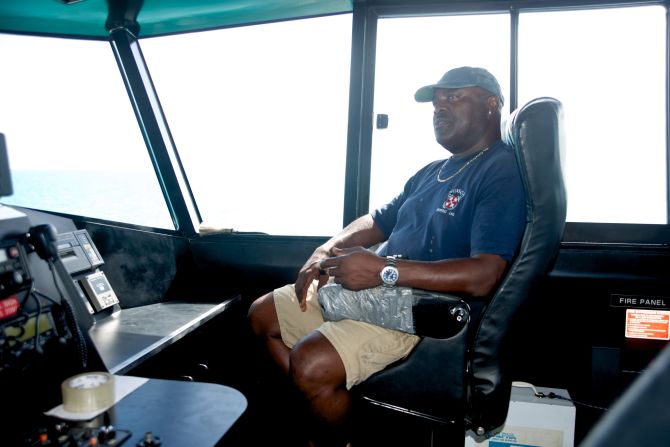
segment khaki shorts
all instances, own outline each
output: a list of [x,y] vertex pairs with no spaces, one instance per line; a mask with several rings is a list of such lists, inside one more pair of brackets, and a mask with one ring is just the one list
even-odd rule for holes
[[274,300],[282,337],[285,344],[291,349],[302,337],[316,329],[329,340],[343,361],[346,372],[346,386],[348,390],[355,385],[362,382],[374,373],[383,369],[390,364],[407,356],[420,340],[417,336],[353,320],[329,321],[324,322],[316,293],[317,282],[314,282],[308,291],[306,312],[301,312],[293,284],[274,290]]

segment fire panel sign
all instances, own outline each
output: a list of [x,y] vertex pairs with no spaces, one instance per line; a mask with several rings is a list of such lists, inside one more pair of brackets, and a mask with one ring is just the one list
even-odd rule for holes
[[663,296],[642,296],[634,295],[612,294],[610,298],[610,305],[614,307],[621,307],[643,309],[659,309],[670,310],[670,298]]
[[625,337],[630,338],[645,339],[670,340],[670,311],[651,310],[643,309],[626,309],[626,316]]

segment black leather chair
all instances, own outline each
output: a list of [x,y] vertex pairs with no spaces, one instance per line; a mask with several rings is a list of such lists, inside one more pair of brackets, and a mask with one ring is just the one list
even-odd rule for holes
[[[526,227],[517,255],[497,290],[486,303],[473,303],[473,309],[479,304],[481,308],[480,317],[473,317],[456,335],[442,339],[424,337],[408,358],[374,375],[354,389],[366,408],[387,409],[396,414],[402,413],[427,422],[432,431],[430,444],[438,446],[440,436],[447,436],[445,445],[464,445],[465,429],[472,429],[477,435],[486,435],[503,425],[507,415],[512,378],[508,376],[505,366],[505,344],[515,315],[524,302],[532,298],[533,285],[545,275],[557,253],[564,229],[566,212],[566,196],[562,172],[561,153],[564,149],[562,130],[562,107],[560,102],[552,98],[537,98],[513,112],[502,126],[503,140],[515,148],[526,192]],[[394,427],[383,428],[393,431]]]

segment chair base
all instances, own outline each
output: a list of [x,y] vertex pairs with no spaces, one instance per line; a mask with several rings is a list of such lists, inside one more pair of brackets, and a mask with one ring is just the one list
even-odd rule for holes
[[465,445],[465,427],[463,422],[449,421],[418,412],[388,405],[365,398],[361,398],[356,404],[354,414],[352,446],[379,447],[461,447]]

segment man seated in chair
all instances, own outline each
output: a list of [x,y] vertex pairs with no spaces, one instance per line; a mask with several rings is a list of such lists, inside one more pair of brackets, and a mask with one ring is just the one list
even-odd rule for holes
[[[346,425],[351,403],[350,388],[391,364],[406,357],[420,340],[418,336],[354,320],[324,321],[317,297],[317,290],[329,280],[355,291],[382,285],[403,286],[475,297],[486,297],[494,291],[515,253],[525,226],[524,192],[513,149],[502,142],[500,128],[503,97],[497,80],[483,68],[461,67],[448,71],[438,83],[420,88],[414,96],[418,102],[433,102],[433,122],[436,139],[452,156],[428,164],[407,181],[402,192],[389,203],[369,214],[358,218],[316,250],[302,267],[294,284],[277,289],[257,299],[250,307],[249,316],[252,329],[264,342],[272,358],[288,376],[308,402],[315,421],[295,421],[299,424],[309,424],[314,445],[346,445]],[[364,249],[383,242],[376,253]]]

